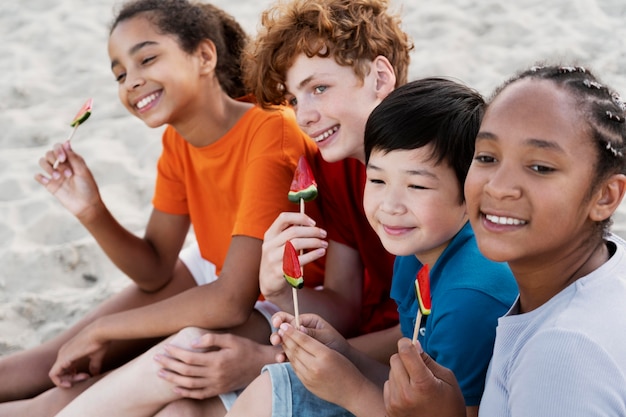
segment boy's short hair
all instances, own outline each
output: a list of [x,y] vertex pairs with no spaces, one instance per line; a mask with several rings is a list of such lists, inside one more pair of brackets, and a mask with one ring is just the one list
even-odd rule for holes
[[303,53],[310,57],[332,57],[340,65],[353,67],[356,75],[362,80],[367,74],[366,64],[379,56],[385,56],[394,68],[397,86],[406,83],[410,59],[409,53],[414,47],[409,37],[401,28],[401,20],[398,15],[391,14],[388,9],[388,0],[291,0],[277,3],[262,14],[262,26],[255,41],[251,43],[244,60],[245,82],[262,107],[284,104],[286,73],[293,64],[297,56]]
[[413,81],[394,90],[372,111],[366,124],[364,140],[365,153],[367,163],[373,150],[387,153],[396,150],[412,150],[431,144],[433,149],[432,157],[436,164],[446,162],[454,170],[462,192],[469,167],[472,161],[475,147],[475,141],[485,110],[484,98],[476,91],[462,84],[443,78],[433,77]]

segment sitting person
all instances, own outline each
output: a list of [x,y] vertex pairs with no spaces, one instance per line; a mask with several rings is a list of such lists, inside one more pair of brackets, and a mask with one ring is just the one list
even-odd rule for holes
[[[406,34],[400,28],[400,18],[387,12],[387,1],[343,0],[325,0],[321,9],[319,1],[298,1],[276,4],[276,21],[265,20],[269,32],[260,35],[254,44],[259,60],[248,66],[248,78],[268,70],[273,64],[271,51],[278,47],[296,56],[305,54],[283,43],[284,39],[300,38],[304,40],[327,39],[330,44],[337,44],[336,57],[323,60],[336,73],[333,77],[346,87],[328,96],[330,100],[344,100],[337,106],[346,107],[357,100],[364,107],[339,115],[342,123],[341,135],[320,145],[320,152],[311,161],[319,187],[319,195],[315,203],[321,210],[324,224],[315,223],[313,216],[287,212],[281,214],[264,235],[261,275],[273,287],[285,285],[281,263],[283,247],[287,237],[300,249],[308,249],[301,258],[305,268],[326,254],[323,288],[300,290],[300,310],[318,312],[333,321],[356,344],[369,347],[372,354],[386,362],[395,350],[395,342],[400,335],[396,305],[389,296],[394,257],[385,252],[379,239],[367,222],[362,205],[362,195],[365,182],[364,156],[357,161],[349,158],[363,153],[363,132],[366,119],[373,108],[398,85],[405,83],[411,46]],[[133,362],[115,371],[75,400],[61,415],[152,415],[224,415],[233,396],[259,374],[263,365],[272,362],[279,348],[264,344],[232,334],[209,333],[197,328],[189,328],[149,351]],[[282,290],[274,291],[264,286],[266,298],[284,309],[292,308],[291,291],[286,298],[280,296]],[[363,51],[366,58],[347,66],[338,65],[356,48]],[[370,28],[380,35],[376,43],[365,34],[355,36],[354,27]],[[366,60],[374,71],[366,77],[362,70]],[[115,393],[132,389],[134,396],[121,398]],[[292,18],[307,21],[307,25],[291,25]],[[262,98],[258,101],[265,107],[273,108],[274,104]],[[251,81],[256,95],[264,87]],[[349,43],[339,43],[347,35],[353,36]],[[300,125],[308,134],[313,133],[305,123]],[[301,115],[300,106],[294,106],[296,115]],[[330,164],[321,157],[338,160]],[[309,277],[305,271],[305,282],[310,286]],[[320,28],[320,20],[329,23]],[[301,224],[312,227],[289,227]],[[376,332],[377,338],[366,339]],[[318,32],[311,32],[309,28],[318,28]],[[279,104],[285,102],[284,92]]]
[[[135,236],[114,219],[101,198],[96,183],[85,161],[66,143],[54,147],[39,161],[43,172],[35,178],[71,212],[91,234],[114,263],[133,280],[133,284],[55,338],[35,348],[0,359],[0,398],[4,401],[35,396],[56,384],[64,389],[45,394],[39,401],[0,404],[0,415],[46,415],[54,412],[93,381],[92,377],[120,365],[163,338],[191,325],[209,329],[229,329],[269,345],[269,318],[275,309],[256,302],[260,294],[258,280],[263,235],[278,214],[294,208],[286,197],[299,157],[316,153],[315,144],[298,128],[292,110],[264,111],[246,99],[236,99],[247,94],[242,81],[241,56],[247,40],[242,29],[229,15],[211,5],[196,5],[184,0],[138,0],[125,4],[117,16],[108,39],[112,74],[117,81],[120,100],[129,112],[153,128],[166,125],[153,200],[154,207],[143,237]],[[322,284],[320,269],[307,270],[308,285]],[[192,224],[197,242],[180,251]],[[312,206],[308,212],[317,219]],[[251,375],[258,375],[260,365]]]
[[[477,137],[475,155],[466,180],[465,191],[469,216],[481,252],[490,259],[508,263],[519,286],[519,297],[507,314],[499,319],[493,355],[480,408],[480,416],[626,416],[626,345],[621,335],[626,323],[626,243],[609,232],[611,216],[618,208],[626,190],[626,105],[612,89],[599,81],[590,71],[580,67],[547,66],[532,68],[519,74],[497,89],[488,106]],[[418,415],[443,417],[464,416],[464,410],[457,406],[459,398],[454,379],[416,345],[405,339],[399,343],[399,353],[391,361],[392,369],[386,392],[386,415],[393,417],[406,416],[409,409]]]
[[[428,78],[411,82],[390,93],[368,118],[365,134],[365,150],[367,157],[367,181],[364,197],[364,206],[369,221],[387,250],[397,255],[391,293],[398,305],[402,332],[405,337],[415,336],[433,358],[450,367],[461,383],[462,401],[468,416],[477,415],[493,344],[497,319],[508,310],[518,293],[510,269],[503,263],[492,262],[480,254],[468,219],[463,187],[467,170],[472,160],[474,142],[484,109],[483,99],[478,93],[453,81],[437,78]],[[324,320],[316,315],[301,315],[301,329],[294,328],[292,315],[282,312],[274,316],[274,325],[281,328],[271,341],[282,344],[288,363],[273,364],[240,395],[227,416],[289,416],[302,414],[326,416],[385,415],[383,388],[389,374],[389,366],[374,361],[352,346]],[[418,303],[414,284],[417,272],[424,268],[430,269],[431,313],[416,324]]]

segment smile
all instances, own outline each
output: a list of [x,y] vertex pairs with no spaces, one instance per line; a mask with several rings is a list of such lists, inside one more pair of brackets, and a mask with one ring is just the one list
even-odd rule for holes
[[505,225],[523,225],[527,224],[527,221],[509,217],[498,216],[492,215],[485,215],[486,219],[491,222],[496,224]]
[[336,132],[338,130],[338,126],[335,126],[317,136],[312,138],[315,142],[319,142],[325,139],[326,139]]
[[154,93],[147,96],[142,99],[136,104],[136,107],[139,111],[155,100],[159,97],[160,93]]

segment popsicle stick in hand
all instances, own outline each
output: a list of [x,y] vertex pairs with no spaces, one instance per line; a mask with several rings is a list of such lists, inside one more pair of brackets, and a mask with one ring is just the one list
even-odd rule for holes
[[302,270],[297,253],[291,241],[287,241],[284,248],[283,261],[283,275],[288,284],[292,287],[292,291],[294,306],[294,314],[296,322],[296,327],[298,330],[300,326],[299,317],[299,307],[297,290],[301,289],[304,285],[304,280]]
[[415,290],[418,303],[418,307],[412,342],[414,345],[417,341],[419,333],[422,316],[431,314],[431,300],[430,287],[429,268],[426,263],[418,272],[415,281]]
[[[83,105],[74,118],[70,124],[73,128],[69,136],[66,141],[67,142],[71,141],[76,131],[80,125],[90,117],[92,109],[93,103],[93,99],[89,98]],[[60,162],[58,158],[53,165],[53,169],[57,168]]]
[[[305,202],[311,201],[317,197],[317,184],[315,180],[311,169],[304,155],[300,156],[288,194],[289,201],[300,204],[300,213],[304,214],[305,210]],[[292,287],[292,293],[294,301],[294,311],[296,323],[296,328],[300,328],[299,318],[298,297],[297,290],[301,288],[304,284],[303,269],[300,265],[296,251],[289,240],[285,245],[283,261],[283,268],[284,276],[287,281]],[[303,255],[303,249],[299,253]]]

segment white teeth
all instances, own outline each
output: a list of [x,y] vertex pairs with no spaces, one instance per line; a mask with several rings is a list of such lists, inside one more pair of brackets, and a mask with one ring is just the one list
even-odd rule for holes
[[338,126],[334,126],[336,127],[331,128],[319,135],[313,138],[313,139],[315,142],[319,142],[327,138],[337,131],[338,130]]
[[527,221],[517,219],[508,217],[503,217],[492,215],[486,215],[487,220],[488,220],[493,223],[504,225],[523,225],[527,223]]
[[140,110],[156,99],[158,96],[157,92],[146,97],[139,101],[136,105],[136,107]]

